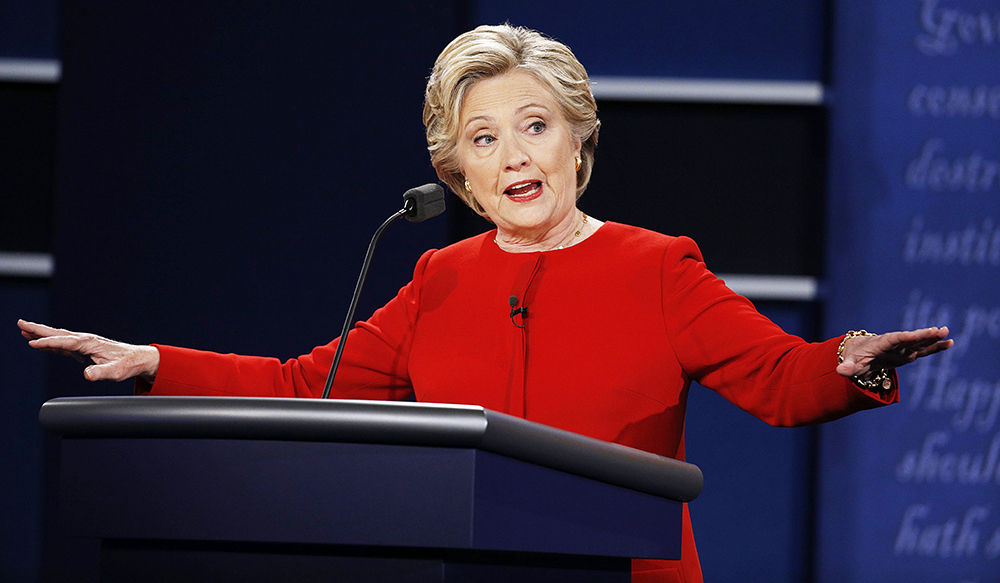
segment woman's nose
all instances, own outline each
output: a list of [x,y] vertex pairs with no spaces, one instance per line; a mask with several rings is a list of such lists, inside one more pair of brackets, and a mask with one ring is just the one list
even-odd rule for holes
[[530,164],[530,158],[525,150],[517,139],[507,140],[505,146],[504,155],[505,167],[509,170],[518,170]]

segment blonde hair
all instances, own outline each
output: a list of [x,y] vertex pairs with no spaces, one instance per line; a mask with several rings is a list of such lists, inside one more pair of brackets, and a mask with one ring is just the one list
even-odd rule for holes
[[457,148],[459,118],[464,99],[471,86],[481,80],[502,75],[515,69],[530,73],[549,88],[569,125],[573,136],[581,142],[581,166],[577,174],[577,199],[585,191],[590,179],[600,123],[586,71],[567,46],[530,29],[506,25],[480,26],[455,38],[437,58],[426,88],[423,118],[431,161],[439,176],[468,206],[485,217],[484,210],[465,189],[459,166]]

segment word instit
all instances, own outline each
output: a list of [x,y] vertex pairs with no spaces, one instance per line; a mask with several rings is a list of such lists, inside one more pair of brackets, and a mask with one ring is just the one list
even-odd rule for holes
[[946,231],[926,229],[924,217],[919,215],[912,218],[910,229],[904,235],[903,258],[907,264],[957,265],[968,266],[1000,266],[1000,225],[996,224],[992,217],[985,217],[978,224],[969,224],[964,229]]

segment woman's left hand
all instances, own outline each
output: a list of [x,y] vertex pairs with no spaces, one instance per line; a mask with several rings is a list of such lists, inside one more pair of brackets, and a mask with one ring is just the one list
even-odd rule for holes
[[882,369],[891,369],[913,362],[917,359],[943,351],[953,346],[954,340],[946,339],[949,332],[947,327],[933,327],[918,330],[894,332],[873,336],[858,336],[847,339],[844,345],[843,362],[837,366],[836,373],[846,377],[857,376],[863,378]]

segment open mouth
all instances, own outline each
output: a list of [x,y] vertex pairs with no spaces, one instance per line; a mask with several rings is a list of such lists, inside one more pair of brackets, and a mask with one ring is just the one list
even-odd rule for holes
[[524,181],[512,185],[505,190],[504,194],[512,200],[516,202],[525,202],[537,198],[542,193],[542,183],[539,181]]

